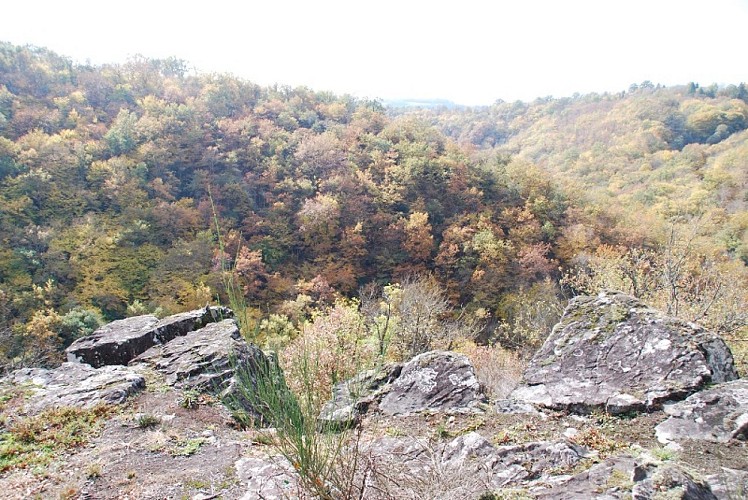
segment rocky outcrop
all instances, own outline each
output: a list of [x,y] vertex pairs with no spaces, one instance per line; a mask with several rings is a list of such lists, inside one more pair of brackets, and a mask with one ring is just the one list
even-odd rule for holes
[[[383,437],[373,442],[367,451],[380,468],[387,471],[382,482],[392,481],[397,485],[407,485],[411,479],[423,480],[430,478],[453,478],[455,485],[460,484],[462,489],[459,493],[473,493],[467,497],[473,498],[487,490],[518,486],[530,481],[546,482],[560,470],[570,470],[588,455],[585,449],[566,442],[534,442],[517,445],[496,447],[476,432],[471,432],[453,439],[444,445],[436,445],[414,438]],[[457,491],[450,491],[448,497],[457,497]]]
[[66,349],[68,361],[86,363],[96,368],[111,365],[126,365],[134,358],[155,345],[163,344],[209,324],[232,316],[231,310],[223,307],[207,307],[203,309],[178,314],[159,320],[153,315],[138,316],[112,322],[100,328],[90,335],[77,340]]
[[379,369],[365,372],[336,386],[333,391],[333,398],[322,410],[320,418],[323,422],[334,423],[344,427],[352,424],[366,412],[374,409],[386,415],[406,415],[426,411],[435,411],[451,413],[465,413],[479,411],[487,399],[475,375],[474,370],[467,357],[461,354],[445,351],[431,351],[417,356],[405,364],[391,364]]
[[86,364],[66,362],[56,369],[42,369],[38,368],[17,370],[4,379],[4,384],[13,387],[27,389],[30,393],[24,406],[27,413],[37,413],[47,408],[64,406],[91,407],[104,403],[109,404],[122,404],[129,396],[145,389],[145,381],[143,377],[127,367],[113,366],[96,369]]
[[147,366],[164,375],[166,384],[182,388],[188,388],[213,391],[224,387],[229,379],[233,376],[236,365],[245,365],[249,363],[267,362],[263,353],[255,346],[247,343],[241,336],[236,322],[232,318],[216,323],[212,323],[200,329],[176,338],[165,344],[152,347],[131,361],[130,366]]
[[379,410],[386,415],[404,415],[429,410],[464,413],[479,410],[479,406],[487,401],[470,362],[466,356],[452,352],[442,351],[432,351],[417,356],[403,366],[399,376],[394,380],[379,404]]
[[353,426],[374,405],[378,404],[402,371],[403,365],[399,363],[391,363],[379,368],[365,371],[360,373],[351,379],[335,385],[332,398],[322,409],[319,420],[325,427],[340,428],[347,428]]
[[565,500],[571,498],[617,499],[630,498],[637,500],[648,500],[656,498],[665,498],[697,500],[716,500],[717,498],[706,481],[698,479],[678,466],[670,464],[642,462],[628,455],[621,455],[606,460],[561,482],[550,488],[531,488],[532,496],[537,499],[552,500]]
[[694,394],[683,401],[669,405],[665,405],[664,410],[671,417],[656,427],[656,434],[659,441],[665,443],[672,441],[688,439],[726,443],[733,439],[740,439],[745,440],[748,436],[748,380],[741,379],[722,384]]
[[723,341],[697,325],[669,317],[622,293],[605,292],[595,297],[577,297],[571,300],[562,318],[540,350],[533,358],[524,374],[522,383],[510,394],[513,399],[546,407],[585,413],[597,408],[616,414],[658,409],[666,402],[681,400],[711,383],[718,383],[736,379],[737,375],[731,353]]
[[591,498],[609,499],[626,498],[631,498],[631,491],[633,487],[633,470],[635,466],[635,461],[633,457],[626,455],[608,459],[574,475],[549,488],[533,488],[533,498],[548,500],[564,500],[574,498],[584,499]]
[[706,478],[714,495],[719,499],[731,500],[741,498],[748,496],[748,471],[744,470],[738,470],[722,467],[719,473],[707,476]]
[[660,497],[694,500],[718,500],[708,482],[702,479],[698,479],[682,468],[674,464],[646,464],[638,465],[634,468],[632,479],[634,483],[632,490],[632,497],[636,500],[643,500]]

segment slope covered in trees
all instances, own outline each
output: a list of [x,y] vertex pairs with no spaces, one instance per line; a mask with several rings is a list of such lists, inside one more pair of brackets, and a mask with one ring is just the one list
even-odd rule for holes
[[703,87],[696,84],[668,88],[646,82],[616,94],[592,94],[560,99],[547,98],[528,103],[496,103],[490,107],[469,109],[408,110],[406,114],[433,125],[464,147],[474,149],[473,157],[511,158],[513,162],[525,161],[552,178],[568,200],[565,223],[556,238],[555,256],[565,265],[563,282],[572,291],[594,292],[605,287],[626,290],[669,312],[707,324],[729,338],[743,335],[745,323],[745,266],[748,261],[748,88],[745,84]]
[[[744,87],[717,89],[641,87],[625,94],[495,105],[484,109],[416,110],[391,117],[379,103],[300,88],[261,87],[228,75],[190,74],[183,61],[135,59],[121,66],[80,66],[48,50],[0,44],[0,328],[3,359],[26,362],[42,359],[102,321],[159,309],[165,313],[198,307],[224,294],[222,261],[232,269],[245,296],[270,335],[297,327],[316,310],[335,305],[336,298],[356,296],[361,285],[401,282],[409,276],[433,274],[453,305],[488,324],[483,335],[518,345],[536,341],[558,315],[559,294],[586,291],[605,285],[633,289],[638,295],[686,311],[733,333],[745,324],[732,307],[743,304],[748,218],[745,209],[746,108]],[[219,245],[214,215],[222,233]]]

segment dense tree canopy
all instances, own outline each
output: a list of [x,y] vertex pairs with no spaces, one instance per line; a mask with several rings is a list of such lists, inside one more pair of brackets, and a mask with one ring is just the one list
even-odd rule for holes
[[[556,283],[563,277],[564,293],[588,291],[591,273],[604,276],[604,258],[615,260],[632,248],[666,252],[678,246],[667,238],[675,226],[690,224],[699,230],[688,241],[688,262],[678,279],[687,279],[704,261],[729,268],[738,290],[744,290],[748,253],[747,168],[748,148],[748,93],[744,86],[663,88],[643,84],[620,94],[496,104],[487,108],[389,112],[380,103],[301,88],[263,87],[226,75],[187,73],[184,61],[135,58],[125,65],[81,66],[46,50],[0,43],[0,345],[6,359],[17,358],[28,335],[44,338],[54,329],[61,345],[88,331],[95,322],[147,311],[175,312],[224,297],[221,276],[227,262],[257,314],[298,323],[313,307],[332,306],[340,296],[352,297],[368,282],[383,285],[430,274],[441,283],[451,304],[489,321],[489,332],[504,330],[522,315],[517,301],[544,301],[563,292]],[[214,214],[222,235],[218,242]]]

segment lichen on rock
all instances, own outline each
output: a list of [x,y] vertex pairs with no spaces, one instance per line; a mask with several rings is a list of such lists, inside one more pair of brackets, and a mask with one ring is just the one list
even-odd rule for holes
[[554,328],[550,336],[532,360],[524,374],[522,383],[512,392],[511,398],[553,409],[561,409],[586,413],[598,408],[616,414],[660,409],[665,402],[681,400],[710,383],[717,383],[738,378],[732,356],[724,341],[697,325],[667,316],[646,306],[636,298],[617,292],[604,292],[594,297],[580,296],[571,300],[561,320]]

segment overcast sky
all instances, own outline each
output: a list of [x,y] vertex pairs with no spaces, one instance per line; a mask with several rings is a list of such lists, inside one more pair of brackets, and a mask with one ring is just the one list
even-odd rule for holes
[[557,97],[589,92],[620,91],[645,80],[670,85],[693,81],[703,84],[748,82],[748,66],[745,55],[748,20],[748,0],[449,0],[273,0],[213,1],[132,0],[115,2],[75,0],[23,0],[4,4],[0,40],[45,47],[80,62],[104,63],[124,61],[135,53],[154,58],[176,56],[203,72],[229,72],[260,84],[298,85],[373,98],[444,98],[463,104],[489,104],[497,100],[529,100],[550,95]]

